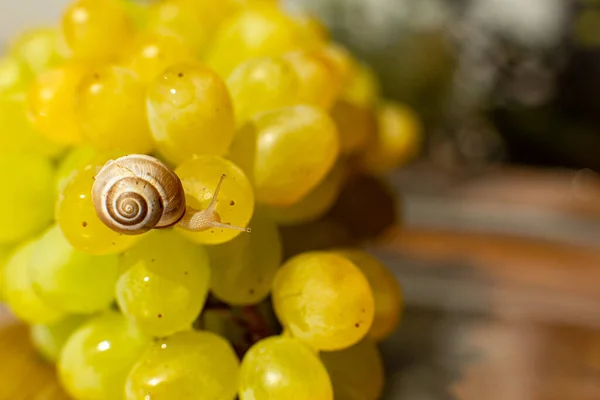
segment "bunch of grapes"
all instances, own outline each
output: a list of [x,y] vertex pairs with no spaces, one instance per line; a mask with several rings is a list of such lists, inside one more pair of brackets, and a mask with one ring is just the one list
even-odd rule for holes
[[2,184],[0,232],[0,297],[18,318],[31,325],[31,340],[46,359],[57,364],[58,376],[67,393],[77,400],[238,399],[337,400],[373,400],[382,394],[384,374],[377,343],[390,335],[399,323],[403,296],[394,276],[378,261],[357,247],[337,246],[330,226],[360,234],[374,229],[355,224],[373,219],[378,205],[358,198],[387,172],[409,161],[419,150],[420,120],[405,106],[383,99],[376,79],[370,69],[329,38],[327,30],[311,16],[288,13],[273,0],[167,0],[146,4],[114,0],[76,0],[65,10],[60,26],[35,29],[18,36],[0,62],[0,180]]

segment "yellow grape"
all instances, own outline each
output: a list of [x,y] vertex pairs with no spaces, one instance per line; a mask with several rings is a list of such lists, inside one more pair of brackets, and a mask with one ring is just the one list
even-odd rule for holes
[[168,338],[157,341],[142,355],[132,370],[126,382],[126,400],[154,399],[209,400],[233,400],[236,394],[239,371],[239,361],[230,344],[223,338],[213,333],[205,331],[189,331],[176,334]]
[[71,149],[61,160],[56,171],[55,186],[55,196],[58,198],[69,182],[77,173],[81,169],[97,155],[96,150],[90,146],[79,146]]
[[228,149],[233,139],[235,126],[232,102],[224,82],[215,72],[200,63],[181,63],[173,66],[162,73],[149,87],[147,93],[147,108],[151,132],[159,152],[172,163],[178,164],[197,154],[208,154],[223,155]]
[[152,142],[146,112],[144,88],[133,71],[115,66],[105,66],[107,67],[93,69],[83,78],[77,93],[78,99],[76,110],[82,133],[94,147],[100,150],[110,150],[119,149],[126,152],[143,154],[151,152]]
[[19,153],[26,153],[49,157],[55,157],[63,152],[63,146],[57,143],[51,141],[37,132],[27,115],[27,104],[26,93],[17,93],[0,95],[0,155]]
[[325,59],[335,70],[339,80],[340,86],[340,90],[348,84],[354,72],[355,62],[350,52],[344,47],[334,42],[330,42],[317,50],[319,55]]
[[243,358],[240,370],[239,396],[240,400],[273,399],[298,400],[334,400],[332,385],[326,370],[316,354],[296,338],[274,336],[260,341],[252,346]]
[[136,30],[143,30],[147,28],[149,16],[150,6],[151,5],[144,2],[140,2],[135,0],[118,0],[129,17],[135,26]]
[[277,227],[273,221],[261,214],[255,214],[250,223],[253,231],[249,234],[243,234],[224,244],[213,246],[207,246],[211,269],[211,290],[216,297],[228,304],[235,305],[249,305],[258,303],[266,298],[270,292],[273,279],[275,274],[282,262],[282,249],[280,236]]
[[134,71],[144,85],[148,85],[158,76],[171,65],[193,60],[194,58],[193,53],[182,41],[175,37],[169,36],[162,36],[157,34],[145,33],[135,38],[133,42],[122,51],[121,60],[121,64],[125,67]]
[[383,361],[380,353],[375,343],[371,339],[367,338],[349,348],[343,350],[332,352],[324,352],[320,353],[320,357],[327,370],[331,380],[335,397],[336,400],[376,400],[380,399],[383,391],[385,378]]
[[40,232],[49,225],[52,219],[54,168],[47,158],[35,155],[17,154],[0,156],[0,182],[2,182],[2,194],[0,198],[0,207],[3,211],[3,216],[0,220],[0,243],[10,244],[24,240]]
[[69,56],[69,50],[60,31],[56,28],[44,27],[29,29],[15,39],[11,44],[10,51],[13,55],[24,63],[30,72],[36,75],[56,67]]
[[330,39],[329,31],[325,25],[318,19],[312,15],[306,14],[301,14],[293,16],[297,26],[299,42],[303,48],[317,48],[327,43]]
[[109,311],[89,320],[74,331],[62,348],[58,363],[58,370],[60,381],[67,392],[75,399],[106,400],[124,400],[125,382],[128,374],[132,367],[146,348],[150,345],[150,339],[139,332],[125,317],[114,311]]
[[21,320],[31,324],[43,324],[55,322],[62,318],[64,314],[61,310],[55,308],[45,303],[37,294],[32,286],[29,276],[28,267],[35,248],[35,241],[27,241],[17,247],[8,259],[7,263],[3,270],[4,274],[3,280],[4,300],[15,316]]
[[288,51],[296,49],[302,45],[297,22],[287,15],[277,7],[270,4],[261,4],[248,7],[225,22],[218,30],[207,56],[207,63],[222,75],[227,77],[240,63],[253,58],[280,55]]
[[332,253],[316,251],[304,253],[291,258],[280,268],[274,280],[272,296],[275,311],[282,325],[294,336],[308,343],[314,348],[327,351],[344,349],[358,342],[368,333],[374,319],[374,301],[372,291],[366,278],[356,266],[346,258]]
[[347,155],[355,153],[364,148],[369,140],[376,135],[377,127],[377,121],[375,113],[372,108],[359,106],[341,99],[334,106],[331,112],[331,115],[336,124],[340,137],[342,154]]
[[[251,220],[254,210],[254,195],[252,187],[247,177],[239,167],[229,160],[218,156],[203,155],[193,158],[182,164],[175,171],[181,180],[186,196],[187,205],[199,210],[206,209],[212,199],[214,191],[222,175],[226,175],[219,193],[216,210],[221,222],[245,228]],[[242,233],[238,230],[222,228],[212,228],[198,232],[193,232],[177,227],[175,228],[186,237],[196,243],[203,244],[220,244],[231,240]]]
[[72,313],[89,314],[109,308],[114,298],[114,289],[119,273],[118,259],[116,255],[94,256],[75,249],[66,239],[58,226],[55,225],[44,233],[36,242],[34,252],[31,258],[28,271],[32,285],[37,294],[47,303],[59,309]]
[[397,167],[406,164],[416,157],[420,149],[422,133],[422,128],[420,120],[414,111],[405,106],[388,101],[382,104],[377,113],[378,128],[375,135],[369,141],[361,159],[362,164],[365,170],[374,174],[382,174],[388,172]]
[[268,214],[278,223],[282,225],[294,225],[314,221],[326,214],[333,205],[337,199],[346,175],[346,169],[344,163],[338,163],[322,181],[310,192],[304,197],[296,203],[286,207],[268,207]]
[[163,231],[152,231],[138,244],[124,253],[121,258],[121,268],[123,272],[117,283],[116,289],[118,304],[123,313],[134,322],[144,333],[157,337],[164,337],[179,331],[189,329],[202,310],[209,289],[210,277],[209,260],[203,248],[188,241],[170,229]]
[[369,336],[376,341],[380,341],[386,338],[395,330],[399,323],[402,311],[403,300],[402,291],[397,279],[391,271],[378,260],[369,254],[361,250],[351,248],[338,250],[335,252],[345,257],[354,263],[362,272],[368,280],[374,294],[375,308],[375,315],[373,323],[369,332]]
[[100,154],[85,164],[69,181],[59,197],[56,206],[56,220],[67,240],[77,249],[95,255],[115,254],[120,253],[133,245],[139,240],[140,236],[119,234],[106,226],[97,216],[91,197],[94,178],[100,168],[110,159],[115,159],[122,154],[116,153],[111,153],[112,157],[105,154]]
[[48,361],[53,363],[57,362],[62,348],[72,333],[88,319],[88,316],[76,315],[70,315],[58,321],[48,324],[35,324],[30,327],[30,336],[32,343],[39,353]]
[[115,56],[120,46],[127,42],[134,30],[134,23],[130,18],[122,4],[116,0],[75,0],[66,10],[62,19],[62,30],[67,43],[75,58],[89,60],[108,60]]
[[280,57],[263,57],[244,62],[233,71],[227,79],[227,85],[232,97],[237,125],[240,126],[253,116],[259,113],[283,107],[295,105],[300,103],[300,79],[290,62]]
[[299,101],[302,103],[312,105],[328,110],[332,107],[339,93],[341,86],[341,78],[335,65],[318,51],[311,51],[302,50],[286,53],[285,58],[289,61],[299,77],[301,82],[300,86]]
[[308,194],[323,179],[333,166],[337,158],[339,150],[339,140],[337,131],[331,118],[324,111],[308,106],[303,105],[278,109],[260,114],[251,119],[237,135],[230,153],[231,157],[248,175],[253,184],[258,202],[271,206],[288,206],[295,203]]
[[344,100],[360,107],[371,107],[375,105],[380,97],[380,88],[378,79],[372,69],[364,63],[357,62],[353,66],[349,80],[343,89],[342,96]]
[[29,71],[27,71],[26,65],[16,57],[8,55],[0,58],[0,95],[17,92],[25,90],[26,86],[32,77]]
[[34,126],[39,132],[55,142],[67,145],[80,144],[83,140],[83,136],[78,124],[75,112],[76,92],[81,79],[88,70],[84,66],[79,64],[68,63],[39,75],[30,88],[28,98],[29,114]]

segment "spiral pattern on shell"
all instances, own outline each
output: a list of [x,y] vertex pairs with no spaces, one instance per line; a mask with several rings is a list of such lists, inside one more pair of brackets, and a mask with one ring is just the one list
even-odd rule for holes
[[176,224],[184,215],[186,208],[185,196],[181,182],[175,173],[157,159],[144,155],[131,155],[109,161],[96,176],[92,191],[92,198],[97,215],[106,226],[120,233],[132,235],[140,234],[155,228],[165,228]]

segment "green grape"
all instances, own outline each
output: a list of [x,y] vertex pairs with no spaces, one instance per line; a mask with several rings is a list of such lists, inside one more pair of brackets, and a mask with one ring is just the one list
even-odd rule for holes
[[280,57],[266,57],[249,60],[237,67],[227,79],[227,85],[232,97],[235,111],[236,123],[241,126],[254,115],[266,111],[292,105],[299,104],[300,80],[291,63]]
[[67,241],[59,227],[55,225],[36,241],[36,246],[29,265],[29,276],[33,287],[37,294],[47,303],[57,308],[68,312],[85,314],[103,310],[109,308],[114,298],[114,288],[120,272],[117,255],[96,256],[77,250]]
[[14,250],[11,246],[0,245],[0,302],[4,300],[5,296],[4,295],[4,290],[5,292],[4,286],[5,268],[8,262],[8,260]]
[[[205,210],[211,202],[214,196],[215,190],[223,174],[226,176],[218,194],[215,212],[217,221],[243,228],[247,226],[252,217],[254,210],[254,192],[248,179],[239,167],[229,160],[218,156],[205,155],[193,158],[182,164],[175,171],[181,181],[185,192],[187,205],[197,210]],[[177,230],[190,240],[200,244],[220,244],[231,240],[240,234],[240,230],[221,227],[210,228],[197,232],[187,230],[176,225]]]
[[369,254],[361,250],[353,249],[342,249],[335,252],[345,257],[351,261],[358,267],[368,280],[374,296],[375,306],[375,314],[372,326],[369,332],[369,336],[376,341],[380,341],[386,338],[395,330],[399,323],[402,311],[403,298],[401,288],[394,274],[384,265],[378,260]]
[[311,191],[324,178],[334,165],[339,151],[339,140],[337,131],[331,118],[324,111],[308,106],[301,105],[274,110],[257,115],[238,133],[230,152],[231,157],[248,175],[253,184],[258,202],[271,206],[288,206],[297,202]]
[[271,220],[260,214],[255,214],[250,223],[253,231],[249,234],[243,234],[224,244],[207,247],[211,268],[211,290],[217,298],[231,305],[249,305],[259,303],[269,294],[274,276],[282,261],[282,252],[281,241],[277,227]]
[[324,252],[307,252],[291,258],[278,271],[273,284],[272,294],[275,311],[283,326],[289,330],[292,335],[307,342],[314,348],[324,350],[337,350],[349,347],[364,338],[371,327],[374,316],[374,300],[372,291],[366,278],[356,266],[346,258],[332,253]]
[[29,115],[35,128],[42,134],[55,142],[67,145],[79,144],[84,140],[75,115],[76,91],[81,79],[87,71],[81,64],[62,64],[61,67],[46,72],[38,76],[36,81],[32,85],[29,91],[28,97]]
[[351,103],[360,107],[371,107],[377,104],[381,90],[377,77],[371,68],[367,64],[356,62],[358,63],[353,64],[349,80],[343,89],[341,95],[343,99]]
[[340,136],[341,150],[342,154],[347,155],[355,153],[365,148],[367,142],[375,136],[377,131],[377,120],[374,110],[370,107],[364,107],[353,104],[344,100],[339,100],[331,111],[331,115],[336,124]]
[[346,169],[344,163],[338,163],[330,172],[324,180],[319,183],[316,187],[298,202],[286,207],[268,207],[268,214],[278,223],[282,225],[296,225],[302,223],[311,222],[319,219],[327,213],[337,199],[346,175]]
[[155,342],[141,357],[130,373],[126,383],[126,400],[154,399],[205,400],[233,400],[236,392],[239,372],[239,361],[230,344],[223,338],[213,333],[204,331],[189,331],[178,333],[168,338]]
[[34,290],[31,283],[28,272],[28,266],[35,250],[35,242],[28,241],[18,247],[10,256],[4,269],[3,285],[4,287],[4,295],[6,303],[16,317],[28,323],[37,324],[51,323],[60,319],[63,317],[63,312],[45,303],[37,294]]
[[324,352],[320,353],[320,357],[327,370],[333,386],[333,390],[336,400],[376,400],[381,398],[385,380],[383,360],[379,351],[375,343],[371,339],[367,338],[349,348],[343,350],[332,352]]
[[150,128],[158,150],[164,157],[173,163],[178,164],[197,154],[210,154],[223,155],[228,149],[233,139],[235,126],[232,102],[224,82],[215,72],[199,63],[182,63],[170,67],[149,86],[147,93],[147,105]]
[[58,365],[59,378],[63,386],[70,395],[76,399],[95,400],[117,400],[124,399],[124,388],[128,373],[139,357],[150,344],[151,340],[142,334],[123,316],[112,310],[94,318],[81,326],[72,334],[64,345],[60,354]]
[[133,72],[124,68],[113,66],[106,66],[91,71],[83,78],[77,93],[78,99],[76,110],[77,117],[83,134],[94,147],[100,150],[108,150],[119,149],[127,152],[144,154],[152,151],[152,141],[147,120],[145,101],[145,89]]
[[32,77],[31,76],[23,62],[11,55],[0,58],[0,94],[18,92],[24,90],[27,84]]
[[301,46],[302,42],[297,23],[278,8],[270,4],[261,4],[248,7],[225,22],[217,31],[211,47],[207,55],[207,63],[223,76],[227,76],[241,63],[253,58],[280,55],[288,51],[293,50]]
[[409,162],[416,157],[420,149],[423,134],[421,123],[415,112],[407,107],[390,101],[382,103],[377,113],[378,127],[375,134],[367,144],[366,148],[361,157],[361,162],[364,169],[373,174],[383,174]]
[[0,155],[19,153],[26,153],[49,157],[55,157],[63,152],[63,146],[49,140],[38,133],[34,128],[27,115],[27,102],[25,93],[15,93],[11,94],[0,95]]
[[121,65],[132,70],[137,74],[141,82],[146,86],[150,83],[165,70],[172,65],[183,62],[190,61],[194,59],[192,51],[182,42],[177,38],[170,36],[164,36],[147,33],[137,37],[129,46],[126,46],[121,55]]
[[141,235],[125,235],[117,233],[106,226],[97,215],[91,197],[94,178],[98,170],[110,159],[116,159],[120,154],[116,151],[111,157],[104,154],[100,154],[92,159],[71,178],[58,198],[55,215],[57,222],[68,241],[77,249],[94,255],[118,254],[132,246],[140,239]]
[[210,280],[210,270],[208,258],[203,248],[186,240],[172,230],[152,231],[138,244],[124,253],[121,259],[121,267],[124,272],[119,279],[116,288],[119,307],[127,317],[131,318],[143,332],[156,337],[164,337],[189,328],[202,310],[208,292]]
[[311,51],[301,50],[292,52],[286,54],[285,57],[295,70],[300,79],[300,89],[299,98],[301,103],[315,106],[327,110],[331,109],[340,91],[341,85],[341,77],[338,73],[338,70],[332,62],[319,51]]
[[302,400],[333,400],[332,384],[323,365],[316,354],[297,339],[288,337],[276,337],[261,340],[252,346],[245,355],[241,363],[239,393],[240,400],[271,399]]
[[0,196],[0,208],[6,213],[0,221],[0,243],[6,244],[19,242],[43,230],[52,221],[53,187],[54,171],[53,166],[47,158],[39,156],[22,154],[13,154],[0,156],[0,181],[3,185],[2,196]]
[[80,146],[71,149],[61,161],[57,169],[55,183],[55,195],[58,197],[63,191],[69,182],[77,173],[81,169],[94,158],[97,154],[93,147],[89,146]]
[[74,331],[80,327],[88,318],[87,316],[75,315],[70,315],[58,321],[48,324],[35,324],[30,327],[30,335],[32,343],[41,355],[48,361],[53,363],[57,362],[61,351],[64,345]]
[[17,58],[23,62],[31,73],[37,75],[56,67],[69,56],[69,51],[67,46],[61,33],[58,29],[46,27],[41,27],[28,30],[19,36],[11,43],[10,52]]
[[115,0],[75,0],[65,11],[62,20],[62,30],[67,43],[75,58],[80,59],[99,61],[110,59],[115,56],[120,45],[127,42],[134,30],[134,23],[121,3]]

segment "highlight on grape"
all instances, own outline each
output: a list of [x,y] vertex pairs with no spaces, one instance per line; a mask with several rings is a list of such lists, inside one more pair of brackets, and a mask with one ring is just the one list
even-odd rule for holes
[[[395,215],[378,215],[393,200],[382,176],[411,161],[420,150],[422,130],[418,116],[408,106],[386,99],[372,70],[330,37],[326,27],[311,16],[288,12],[275,0],[163,0],[145,3],[128,0],[74,0],[54,27],[37,28],[17,35],[0,61],[0,209],[0,300],[30,328],[31,341],[47,362],[55,364],[62,388],[73,399],[141,400],[156,399],[255,400],[376,400],[382,395],[385,374],[377,343],[390,336],[401,322],[402,289],[389,269],[359,246],[367,235],[382,233]],[[352,197],[362,193],[368,201]]]

